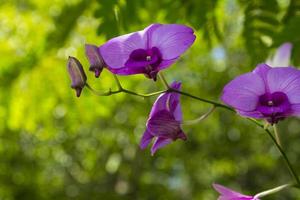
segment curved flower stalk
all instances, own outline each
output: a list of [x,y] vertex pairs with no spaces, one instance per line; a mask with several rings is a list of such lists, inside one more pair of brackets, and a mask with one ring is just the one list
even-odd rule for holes
[[239,193],[223,186],[218,184],[213,184],[214,189],[219,192],[220,196],[219,196],[218,200],[259,200],[259,199],[253,196],[250,196]]
[[152,24],[143,30],[131,33],[114,38],[99,47],[100,53],[102,56],[109,69],[112,73],[121,75],[142,74],[151,79],[156,80],[158,72],[168,67],[178,59],[193,43],[196,37],[192,28],[183,25],[173,24]]
[[296,185],[294,184],[286,184],[270,189],[259,193],[253,196],[245,195],[218,184],[213,184],[214,189],[218,192],[219,192],[220,196],[219,196],[218,200],[260,200],[261,197],[264,197],[278,192],[289,187],[292,187]]
[[[163,147],[168,144],[178,139],[186,140],[187,138],[181,128],[182,117],[182,113],[180,103],[180,94],[174,93],[164,93],[159,96],[153,105],[152,109],[150,113],[149,118],[146,125],[146,130],[141,138],[140,147],[144,150],[149,144],[154,137],[155,139],[154,143],[151,149],[152,156],[158,149]],[[173,82],[170,87],[177,90],[180,90],[181,84],[180,82]]]
[[282,67],[272,68],[266,64],[261,64],[256,67],[254,71],[238,76],[224,87],[222,96],[221,98],[223,102],[235,108],[240,115],[247,117],[262,119],[266,119],[269,123],[274,124],[283,119],[290,116],[300,116],[300,71],[292,67]]
[[266,62],[270,67],[286,67],[290,66],[290,61],[291,53],[293,45],[292,44],[287,42],[288,43],[284,43],[278,48],[273,56],[268,58]]

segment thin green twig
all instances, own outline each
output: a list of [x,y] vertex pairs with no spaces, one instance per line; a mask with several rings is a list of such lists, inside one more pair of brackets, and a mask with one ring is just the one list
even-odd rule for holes
[[113,76],[117,84],[118,89],[121,90],[122,90],[122,86],[117,76],[118,75],[113,74]]
[[207,103],[214,105],[216,107],[224,108],[231,111],[235,112],[236,111],[232,108],[223,104],[210,100],[205,99],[197,96],[195,96],[191,94],[181,91],[171,88],[167,91],[172,92],[178,93],[182,95],[187,96],[194,99]]
[[280,191],[289,187],[292,187],[296,185],[294,184],[285,184],[280,186],[264,191],[259,193],[254,196],[254,199],[256,199],[272,194],[276,193]]
[[[229,110],[230,111],[234,112],[236,111],[232,108],[223,104],[210,100],[205,99],[188,93],[171,88],[164,90],[151,93],[147,94],[142,94],[122,88],[122,87],[115,91],[110,90],[107,92],[102,93],[97,91],[96,91],[87,84],[86,85],[88,89],[89,89],[95,94],[99,96],[108,96],[119,93],[125,93],[145,98],[145,97],[149,97],[153,96],[167,92],[174,92],[200,101],[214,105],[214,107],[218,107]],[[263,125],[256,120],[251,118],[245,118],[254,123],[261,128],[266,131],[281,154],[285,161],[291,174],[294,178],[298,186],[300,187],[300,182],[299,178],[297,174],[284,151],[278,143],[273,135],[269,130],[264,128],[264,125]]]
[[276,140],[272,134],[268,129],[265,129],[265,130],[271,138],[273,142],[276,146],[278,150],[279,150],[283,157],[286,162],[287,165],[289,169],[291,174],[294,178],[298,186],[300,187],[300,181],[298,176],[292,165],[289,160],[286,154],[279,144],[278,144]]
[[122,92],[121,90],[117,90],[113,91],[110,89],[109,90],[105,92],[101,92],[94,89],[87,83],[86,82],[86,87],[94,94],[98,96],[108,96]]
[[209,110],[198,118],[196,119],[182,122],[182,125],[192,125],[200,122],[207,118],[215,109],[216,107],[213,105]]
[[273,128],[275,136],[276,141],[282,148],[282,144],[280,138],[280,137],[277,126],[275,125],[277,124],[273,124]]
[[159,72],[158,75],[164,85],[166,89],[169,89],[170,87],[164,76],[162,72]]

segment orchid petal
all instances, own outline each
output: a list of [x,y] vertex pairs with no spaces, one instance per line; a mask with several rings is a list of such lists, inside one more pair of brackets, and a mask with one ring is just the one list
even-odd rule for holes
[[156,47],[159,48],[163,56],[164,61],[165,60],[170,60],[174,59],[178,57],[188,49],[193,43],[196,37],[194,34],[193,29],[183,25],[173,24],[167,24],[159,27],[152,33],[150,43],[152,47]]
[[290,60],[292,47],[293,47],[291,43],[284,43],[278,48],[273,58],[272,59],[268,59],[267,63],[271,66],[274,67],[288,67],[290,64]]
[[172,142],[172,139],[166,138],[158,137],[155,141],[151,149],[151,155],[154,155],[157,150]]
[[274,68],[268,72],[268,83],[270,90],[270,92],[275,92],[280,91],[285,93],[288,97],[290,103],[293,104],[299,104],[300,102],[300,71],[294,68],[290,67],[277,67],[279,68]]
[[167,110],[163,110],[158,112],[149,119],[147,123],[147,127],[151,134],[155,136],[160,136],[167,137],[175,139],[176,135],[181,131],[180,124],[179,122],[175,120],[174,116],[168,111]]
[[131,33],[121,36],[112,39],[103,45],[99,47],[100,51],[101,54],[105,62],[108,66],[109,68],[116,69],[124,67],[124,66],[130,55],[132,51],[136,50],[137,49],[145,49],[147,44],[147,38],[144,32],[145,31],[139,31],[137,32]]
[[[270,69],[273,69],[270,66],[264,63],[260,64],[258,64],[256,68],[253,71],[253,73],[257,74],[264,80],[264,84],[267,85],[267,74]],[[267,88],[266,88],[267,90],[269,89]]]
[[[225,187],[221,185],[217,184],[213,184],[214,189],[219,192],[220,196],[221,195],[218,200],[255,200],[255,199],[254,197],[242,194]],[[256,200],[260,200],[258,199],[256,199]]]
[[153,138],[154,136],[150,134],[151,133],[147,130],[146,130],[143,135],[140,143],[140,147],[141,149],[145,149],[149,144]]
[[254,73],[247,73],[245,74],[240,76],[236,78],[230,82],[224,87],[223,92],[221,99],[227,104],[239,110],[244,111],[253,111],[256,107],[258,100],[259,96],[265,93],[265,87],[263,79],[258,75]]
[[[174,114],[175,119],[178,121],[182,121],[182,114],[180,100],[180,94],[178,93],[174,93],[174,92],[169,94],[169,101],[168,99],[169,108],[170,112]],[[173,82],[170,87],[177,90],[180,90],[181,86],[181,83],[179,82]]]

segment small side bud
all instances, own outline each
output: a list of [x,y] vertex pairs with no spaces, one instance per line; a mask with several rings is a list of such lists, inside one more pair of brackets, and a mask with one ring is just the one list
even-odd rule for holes
[[89,70],[95,72],[95,76],[97,79],[100,75],[102,71],[105,66],[105,63],[101,55],[97,46],[93,45],[86,44],[85,47],[85,52],[90,64],[90,66]]
[[78,59],[77,59],[74,57],[69,56],[67,66],[68,71],[72,82],[70,87],[76,90],[76,96],[79,97],[81,93],[81,92],[84,87],[86,83],[87,78],[82,66]]

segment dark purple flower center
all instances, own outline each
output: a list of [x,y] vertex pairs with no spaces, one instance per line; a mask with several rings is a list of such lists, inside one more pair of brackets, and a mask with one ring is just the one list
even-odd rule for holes
[[282,92],[276,92],[272,93],[264,93],[266,94],[260,96],[257,108],[257,110],[263,114],[271,124],[277,123],[278,121],[283,119],[288,115],[291,110],[291,105],[286,94]]
[[139,70],[143,73],[149,78],[156,80],[156,77],[159,70],[157,68],[162,61],[162,56],[158,48],[154,47],[150,48],[152,49],[137,49],[131,52],[131,53],[128,60],[126,61],[125,66],[135,68]]

